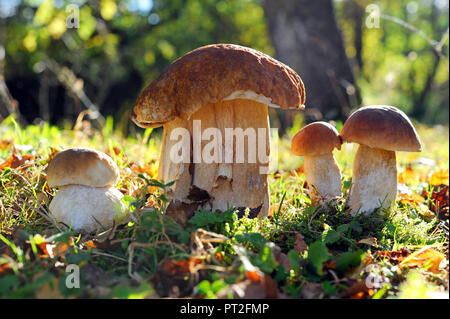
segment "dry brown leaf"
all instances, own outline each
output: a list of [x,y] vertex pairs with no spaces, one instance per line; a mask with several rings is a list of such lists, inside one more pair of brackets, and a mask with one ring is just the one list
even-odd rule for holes
[[341,294],[341,297],[344,298],[359,299],[363,299],[368,293],[370,289],[367,286],[364,280],[362,280],[357,282],[352,285],[345,291]]
[[51,151],[49,156],[47,160],[46,161],[47,164],[53,159],[55,155],[59,153],[59,150],[53,147],[50,147],[50,151]]
[[426,202],[426,199],[422,196],[413,192],[409,193],[411,194],[401,193],[398,196],[398,200],[404,204],[409,203],[413,204],[422,203],[422,204]]
[[302,253],[308,249],[308,246],[304,240],[304,238],[301,233],[296,232],[295,234],[294,249],[296,252],[301,253]]
[[58,279],[54,277],[51,281],[47,282],[46,282],[41,286],[38,289],[35,294],[35,298],[38,299],[62,299],[64,298],[59,289],[58,284]]
[[368,237],[360,240],[356,243],[357,245],[364,244],[372,246],[378,249],[377,238],[373,237]]
[[406,258],[401,262],[401,266],[406,266],[410,268],[419,267],[427,267],[427,270],[436,273],[440,273],[440,265],[441,261],[446,257],[441,253],[433,249],[429,248],[424,248],[412,254]]
[[7,168],[17,169],[21,170],[20,167],[27,163],[30,160],[34,159],[34,155],[23,155],[23,156],[16,152],[14,152],[7,160],[0,164],[0,170],[3,170]]
[[377,251],[374,255],[375,257],[388,259],[392,264],[397,264],[401,262],[407,257],[410,255],[410,251],[406,248],[402,248],[402,249],[395,251]]
[[194,203],[189,204],[181,202],[182,201],[171,201],[168,206],[168,207],[166,211],[166,215],[173,219],[176,222],[181,225],[186,225],[188,219],[189,220],[194,214],[195,210],[196,210],[198,205]]

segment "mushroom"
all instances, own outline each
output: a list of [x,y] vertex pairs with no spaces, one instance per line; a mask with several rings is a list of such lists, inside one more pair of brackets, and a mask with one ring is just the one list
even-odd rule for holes
[[344,125],[340,135],[344,142],[352,142],[360,144],[354,159],[352,183],[347,203],[352,215],[359,213],[369,214],[378,208],[387,209],[395,202],[397,191],[396,151],[420,152],[422,147],[418,134],[405,113],[393,106],[366,106],[351,114]]
[[342,196],[341,177],[340,169],[332,152],[336,147],[339,151],[341,147],[341,142],[338,132],[331,124],[324,122],[314,122],[304,127],[293,137],[291,145],[291,150],[294,155],[304,156],[304,171],[308,187],[309,195],[313,203],[325,204],[337,197]]
[[125,221],[128,211],[127,207],[121,200],[123,194],[113,187],[119,181],[119,170],[116,164],[108,155],[90,148],[70,148],[60,152],[51,160],[47,169],[47,182],[50,187],[58,187],[59,189],[49,206],[51,214],[56,220],[77,231],[92,232],[101,227],[108,228],[112,226],[114,222],[119,223]]
[[[203,208],[224,211],[233,206],[239,208],[247,207],[266,217],[269,209],[269,192],[267,180],[270,150],[268,112],[268,106],[286,109],[304,109],[305,93],[303,84],[297,73],[287,66],[268,56],[253,49],[231,44],[216,44],[199,48],[188,53],[176,61],[141,93],[133,109],[132,120],[140,127],[164,127],[163,140],[158,178],[166,182],[176,181],[168,190],[168,195],[173,201],[190,204],[195,203],[197,208]],[[189,137],[180,141],[175,138],[184,130],[189,132]],[[174,152],[183,156],[183,162],[173,160]],[[203,155],[213,153],[213,160],[204,161]],[[176,152],[181,142],[184,147],[180,154]],[[260,147],[256,155],[256,144]]]

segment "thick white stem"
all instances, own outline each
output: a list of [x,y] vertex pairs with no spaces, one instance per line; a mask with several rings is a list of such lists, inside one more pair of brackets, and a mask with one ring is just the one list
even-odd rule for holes
[[352,215],[359,213],[369,214],[378,208],[387,209],[395,202],[397,191],[397,180],[396,157],[395,152],[360,145],[356,154],[353,167],[352,185],[350,190],[347,207],[349,205]]
[[121,200],[123,194],[113,187],[93,187],[78,185],[67,185],[60,188],[51,202],[49,206],[50,212],[57,222],[61,222],[77,231],[93,232],[97,229],[101,229],[101,227],[108,228],[112,226],[114,222],[119,223],[123,223],[128,221],[128,208]]
[[325,204],[334,198],[342,196],[341,177],[341,173],[335,157],[331,152],[320,156],[304,156],[304,169],[310,197],[313,203]]
[[[193,186],[207,192],[211,198],[203,208],[223,211],[232,206],[256,208],[262,205],[259,216],[267,216],[269,209],[269,193],[267,175],[260,172],[260,168],[269,164],[260,162],[257,145],[262,142],[257,138],[253,141],[246,137],[242,140],[244,145],[242,149],[237,149],[237,139],[241,139],[241,137],[232,136],[232,142],[227,145],[226,130],[239,128],[243,130],[252,129],[254,133],[258,134],[258,128],[265,129],[265,144],[263,149],[268,157],[270,153],[269,129],[268,120],[268,106],[251,100],[237,99],[207,105],[192,115],[189,120],[178,119],[164,125],[164,137],[160,160],[160,165],[158,178],[166,182],[178,180],[169,191],[169,195],[172,199],[190,203],[189,192]],[[189,148],[191,155],[191,161],[193,160],[195,137],[194,121],[201,121],[201,136],[210,128],[217,128],[221,139],[206,139],[199,142],[202,155],[201,162],[192,164],[174,163],[170,157],[171,150],[179,141],[170,139],[170,135],[176,128],[181,127],[186,129],[190,132]],[[217,150],[221,157],[220,161],[205,162],[203,156],[210,154],[203,153],[206,147]],[[239,151],[243,153],[244,162],[239,164],[237,157]],[[256,162],[249,161],[248,155],[256,149],[257,154],[251,154],[250,158],[254,158]],[[227,155],[231,155],[231,164],[225,161]],[[249,150],[256,145],[255,149]]]

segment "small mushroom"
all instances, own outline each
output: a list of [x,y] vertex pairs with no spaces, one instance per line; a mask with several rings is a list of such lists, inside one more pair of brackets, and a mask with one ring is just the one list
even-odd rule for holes
[[418,134],[405,113],[393,106],[370,106],[361,108],[352,114],[345,123],[340,135],[344,142],[352,142],[360,144],[354,159],[352,183],[347,203],[352,215],[359,213],[369,214],[378,208],[387,209],[394,203],[397,195],[397,182],[396,151],[420,152],[422,148]]
[[90,148],[70,148],[56,154],[49,164],[47,171],[47,182],[49,186],[59,188],[58,192],[49,205],[50,212],[57,222],[63,223],[74,230],[90,233],[98,229],[111,227],[114,222],[119,223],[125,221],[128,211],[127,207],[121,200],[123,194],[113,187],[119,181],[119,170],[116,164],[108,155]]
[[291,150],[294,155],[304,156],[304,169],[310,197],[313,203],[325,204],[337,197],[342,196],[341,177],[341,173],[336,160],[332,152],[336,147],[339,151],[341,147],[341,142],[337,130],[331,124],[324,122],[314,122],[304,127],[293,137],[291,145]]
[[[286,109],[300,109],[304,107],[305,95],[303,84],[297,73],[287,66],[264,54],[252,49],[232,44],[215,44],[196,49],[177,60],[142,92],[135,104],[131,118],[139,127],[153,127],[164,126],[163,141],[158,178],[166,183],[176,181],[168,190],[168,195],[172,200],[214,210],[223,211],[233,206],[240,208],[248,207],[263,216],[267,215],[269,208],[269,191],[267,179],[268,170],[260,169],[270,164],[256,153],[256,143],[262,149],[263,157],[269,158],[270,152],[268,106]],[[180,132],[180,128],[186,129],[191,135],[184,142],[188,161],[178,162],[172,160],[173,151],[179,143],[179,139],[172,139],[172,135]],[[211,149],[218,150],[214,161],[208,162],[196,155]],[[256,141],[244,135],[249,128],[258,134]],[[242,129],[239,137],[235,135],[226,140],[230,129],[237,133],[236,129]],[[238,150],[239,143],[246,145]]]

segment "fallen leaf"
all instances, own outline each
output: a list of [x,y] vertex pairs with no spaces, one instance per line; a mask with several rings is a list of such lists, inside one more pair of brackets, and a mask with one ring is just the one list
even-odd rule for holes
[[341,297],[344,298],[359,299],[363,299],[366,295],[370,289],[367,286],[364,280],[362,280],[357,282],[352,285],[345,291],[341,294]]
[[447,185],[440,185],[442,186],[435,187],[430,195],[427,191],[424,191],[422,195],[425,197],[430,197],[429,208],[431,211],[436,212],[443,212],[448,214],[449,208],[449,186]]
[[4,140],[0,141],[0,150],[4,150],[8,149],[12,146],[12,142],[7,140]]
[[164,260],[164,261],[161,267],[161,270],[169,274],[174,275],[184,275],[187,273],[191,272],[192,267],[199,264],[203,263],[203,260],[198,258],[191,257],[188,259],[181,260],[177,261],[174,261],[168,258]]
[[412,192],[408,194],[404,193],[400,193],[398,196],[398,200],[404,204],[409,203],[415,205],[418,203],[422,203],[422,204],[426,202],[426,199],[422,196],[416,193]]
[[247,271],[245,274],[246,279],[250,280],[252,282],[260,282],[262,278],[263,274],[259,271],[256,270],[252,271]]
[[378,238],[372,237],[368,237],[360,240],[356,243],[357,245],[364,244],[378,248],[377,239]]
[[203,263],[203,260],[197,258],[191,257],[186,260],[174,261],[170,258],[166,258],[151,279],[151,281],[159,296],[164,297],[169,295],[173,297],[185,296],[191,292],[196,281],[188,279],[193,277],[190,272],[194,266]]
[[4,275],[13,273],[13,271],[8,263],[3,263],[1,264],[0,265],[0,275]]
[[133,171],[140,173],[145,173],[149,175],[150,177],[151,178],[156,179],[158,175],[159,161],[156,161],[149,164],[139,165],[135,165],[135,164],[130,167]]
[[7,160],[0,164],[0,170],[3,170],[7,168],[17,169],[21,170],[21,167],[25,164],[30,160],[34,158],[34,156],[30,155],[25,155],[23,156],[16,152],[13,152],[13,153]]
[[194,203],[188,204],[189,203],[184,203],[180,201],[173,200],[169,204],[166,211],[166,215],[173,219],[176,222],[181,225],[186,225],[187,221],[188,220],[193,216],[196,209],[197,209],[198,205]]
[[400,265],[402,266],[406,266],[410,268],[419,267],[423,267],[423,266],[427,267],[427,270],[436,273],[440,273],[440,265],[441,261],[446,257],[441,253],[433,249],[429,248],[424,248],[412,254],[403,260]]
[[373,255],[375,256],[373,257],[384,258],[388,259],[391,263],[396,264],[397,264],[401,262],[407,257],[410,255],[410,251],[406,248],[402,248],[402,249],[395,251],[378,251]]
[[60,151],[58,149],[51,146],[50,149],[50,154],[46,161],[47,164],[54,158],[56,154],[58,154]]
[[410,166],[407,166],[403,171],[398,174],[398,183],[401,184],[413,185],[418,183],[419,182],[424,179],[423,173],[417,170],[413,170]]
[[39,287],[35,294],[35,298],[38,299],[62,299],[64,298],[59,289],[58,284],[58,278],[54,278],[50,281],[46,281],[43,285]]
[[296,232],[295,234],[294,249],[296,251],[300,253],[302,253],[308,249],[308,246],[304,240],[304,238],[300,233]]
[[442,169],[432,174],[430,180],[430,184],[434,186],[447,185],[448,187],[449,183],[449,170],[448,168],[446,169]]

